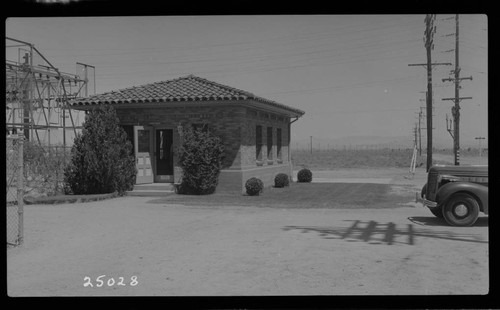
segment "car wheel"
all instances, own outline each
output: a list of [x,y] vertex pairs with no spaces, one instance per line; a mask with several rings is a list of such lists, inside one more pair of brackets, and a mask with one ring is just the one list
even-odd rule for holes
[[434,216],[439,217],[437,218],[441,218],[445,217],[443,215],[443,209],[440,207],[436,208],[428,208]]
[[469,226],[473,225],[476,221],[479,215],[479,206],[476,200],[471,196],[467,194],[463,193],[459,193],[452,195],[445,205],[443,211],[443,215],[448,224],[455,226]]

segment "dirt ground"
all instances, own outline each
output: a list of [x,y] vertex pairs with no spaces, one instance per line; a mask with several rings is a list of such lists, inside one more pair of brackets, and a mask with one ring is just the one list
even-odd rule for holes
[[[165,203],[154,203],[155,199],[146,197],[122,197],[103,201],[74,204],[25,206],[25,241],[23,246],[7,249],[7,279],[9,296],[199,296],[304,295],[402,295],[487,294],[489,289],[488,264],[488,217],[482,214],[474,227],[451,227],[414,201],[413,191],[421,187],[426,174],[421,171],[412,178],[407,178],[406,172],[399,169],[399,173],[351,171],[350,177],[367,180],[388,179],[394,186],[394,194],[408,195],[408,203],[397,208],[377,209],[285,209],[279,208],[183,206]],[[348,172],[329,172],[339,179],[349,178]],[[96,287],[102,274],[103,286]],[[94,287],[83,286],[90,281]]]

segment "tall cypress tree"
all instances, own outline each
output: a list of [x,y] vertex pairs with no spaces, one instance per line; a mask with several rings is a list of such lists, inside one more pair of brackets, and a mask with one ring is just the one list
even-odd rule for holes
[[178,193],[183,194],[189,194],[204,195],[214,193],[218,183],[218,179],[224,157],[224,145],[221,139],[209,131],[205,132],[201,129],[195,130],[189,127],[183,129],[182,139],[182,143],[179,149],[179,164],[183,171],[182,181]]
[[80,194],[97,194],[117,192],[121,194],[132,189],[135,182],[136,172],[135,159],[132,153],[133,146],[127,137],[126,133],[119,124],[119,120],[114,109],[109,105],[91,110],[84,121],[82,132],[75,137],[74,144],[71,151],[71,160],[64,172],[67,193]]

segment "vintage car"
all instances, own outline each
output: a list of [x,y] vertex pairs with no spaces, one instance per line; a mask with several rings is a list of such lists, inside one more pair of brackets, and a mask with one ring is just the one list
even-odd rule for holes
[[422,203],[426,207],[436,216],[440,218],[444,218],[448,224],[455,226],[471,226],[476,222],[480,211],[488,215],[488,166],[444,166],[436,165],[429,168],[427,183],[424,185],[420,194]]

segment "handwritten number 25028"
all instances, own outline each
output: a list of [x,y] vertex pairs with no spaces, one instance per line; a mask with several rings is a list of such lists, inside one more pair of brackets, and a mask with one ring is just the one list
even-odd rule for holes
[[[102,287],[106,285],[110,287],[115,285],[120,286],[126,286],[125,280],[124,277],[118,277],[118,282],[117,280],[116,282],[114,278],[104,279],[107,275],[99,275],[95,280],[96,284],[94,285],[97,287]],[[84,282],[83,286],[86,287],[94,287],[91,277],[85,276],[84,278]],[[138,285],[137,276],[132,276],[131,278],[130,276],[130,281],[127,285],[134,286]]]

